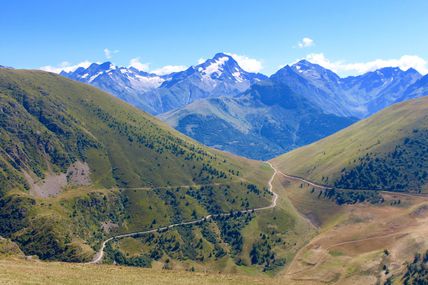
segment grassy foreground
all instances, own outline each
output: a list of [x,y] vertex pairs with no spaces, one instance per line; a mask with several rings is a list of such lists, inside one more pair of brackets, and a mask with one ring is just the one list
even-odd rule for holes
[[86,265],[67,263],[31,261],[20,259],[0,259],[0,283],[3,284],[102,284],[238,284],[275,284],[273,279],[264,278],[239,275],[213,274],[215,273],[208,274],[196,272],[192,272],[169,270],[163,270],[138,268],[108,265]]

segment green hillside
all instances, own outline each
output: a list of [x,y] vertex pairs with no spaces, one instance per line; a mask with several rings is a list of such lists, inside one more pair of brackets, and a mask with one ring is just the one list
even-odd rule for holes
[[278,166],[283,172],[302,177],[322,184],[331,185],[339,188],[402,191],[419,192],[428,191],[428,96],[398,104],[386,109],[335,134],[315,143],[298,149],[273,159],[273,164]]
[[[111,235],[154,228],[174,222],[191,219],[207,214],[268,205],[272,197],[266,186],[273,171],[265,164],[240,158],[201,146],[152,117],[95,88],[46,72],[0,69],[0,235],[11,239],[18,244],[26,255],[37,255],[41,258],[71,261],[90,260],[103,239]],[[208,242],[213,247],[227,237],[218,235],[221,239]],[[183,236],[189,233],[178,233],[178,239],[184,240]]]

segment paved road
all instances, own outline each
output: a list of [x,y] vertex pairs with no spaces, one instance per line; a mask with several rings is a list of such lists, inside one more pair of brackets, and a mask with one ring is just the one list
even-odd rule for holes
[[[214,218],[221,217],[226,217],[231,215],[231,213],[221,213],[223,214],[208,215],[202,218],[186,222],[179,223],[173,224],[159,228],[145,231],[135,232],[124,234],[118,235],[107,239],[103,242],[99,251],[97,252],[92,261],[85,263],[88,264],[96,264],[102,261],[104,254],[104,250],[107,244],[114,239],[119,239],[127,237],[139,236],[142,235],[170,229],[180,226],[196,224],[210,220]],[[251,209],[238,211],[233,211],[234,214],[238,213],[242,214],[252,212],[257,212],[270,209],[276,207],[278,198],[278,194],[273,191],[273,181],[278,172],[278,171],[270,162],[266,162],[274,171],[268,183],[268,190],[272,193],[273,197],[271,204],[269,206]],[[142,187],[138,189],[143,189]]]

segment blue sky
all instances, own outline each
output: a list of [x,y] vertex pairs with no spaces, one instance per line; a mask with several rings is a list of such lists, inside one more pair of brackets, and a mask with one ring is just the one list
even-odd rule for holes
[[38,68],[45,66],[55,67],[76,65],[85,61],[98,62],[109,60],[116,64],[127,66],[131,60],[134,65],[149,71],[163,72],[197,64],[198,60],[211,57],[219,51],[236,54],[245,69],[270,74],[282,66],[303,58],[319,63],[344,75],[360,73],[387,65],[397,65],[404,69],[413,66],[423,73],[428,73],[428,1],[393,1],[309,1],[305,0],[293,1],[254,1],[248,0],[208,1],[196,0],[166,1],[97,1],[65,0],[11,1],[1,0],[0,64],[20,68]]

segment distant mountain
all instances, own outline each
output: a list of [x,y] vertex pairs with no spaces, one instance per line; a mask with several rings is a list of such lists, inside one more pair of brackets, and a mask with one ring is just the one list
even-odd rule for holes
[[414,98],[418,98],[424,96],[428,96],[428,75],[425,75],[413,84],[406,89],[402,96],[395,101],[400,102],[405,101]]
[[161,113],[185,106],[193,101],[204,98],[224,96],[233,97],[248,89],[254,83],[268,78],[261,74],[250,73],[243,70],[231,56],[222,53],[218,53],[212,58],[199,65],[193,66],[184,71],[174,74],[171,79],[164,82],[160,87],[149,92],[144,96],[148,99],[153,100],[153,108],[157,111],[153,113]]
[[152,114],[157,114],[169,111],[176,108],[182,107],[194,101],[202,98],[224,96],[235,96],[246,90],[254,83],[268,78],[261,74],[250,73],[243,70],[232,57],[223,53],[218,53],[212,58],[199,65],[193,66],[184,71],[162,76],[148,73],[132,68],[118,67],[108,62],[101,64],[93,64],[86,69],[79,68],[73,72],[60,72],[63,76],[96,86],[137,107]]
[[286,85],[271,80],[267,80],[260,83],[254,84],[250,89],[239,96],[232,98],[228,97],[210,98],[193,102],[185,107],[158,116],[163,120],[181,132],[207,145],[251,158],[265,160],[300,146],[311,143],[335,132],[355,122],[356,118],[344,117],[332,114],[327,114],[308,100],[293,91]]
[[398,68],[389,67],[381,69],[358,76],[341,78],[333,72],[319,65],[303,60],[291,66],[286,66],[270,77],[276,81],[286,84],[295,92],[300,94],[313,103],[323,109],[326,113],[330,113],[342,116],[351,116],[361,118],[366,117],[396,102],[401,97],[408,87],[417,81],[421,76],[416,70],[412,69],[405,71]]
[[118,67],[108,62],[101,64],[93,64],[87,68],[80,68],[71,73],[62,72],[61,75],[96,86],[137,107],[159,117],[183,133],[207,145],[256,159],[266,159],[325,137],[358,120],[366,117],[395,103],[422,96],[427,91],[428,78],[421,76],[414,68],[405,71],[395,67],[384,68],[357,76],[342,78],[332,71],[321,66],[305,60],[283,67],[269,78],[263,75],[244,71],[232,56],[219,52],[211,59],[183,71],[163,76],[140,71],[134,68]]
[[398,68],[385,68],[354,77],[341,78],[333,72],[318,65],[303,60],[295,64],[282,68],[267,80],[255,84],[247,91],[235,97],[200,100],[184,107],[158,116],[181,132],[207,145],[255,159],[269,159],[279,154],[321,139],[345,127],[394,103],[417,97],[425,92],[424,86],[428,86],[418,72],[413,69],[403,71]]
[[160,86],[165,81],[164,77],[138,70],[132,67],[128,68],[124,67],[117,67],[110,62],[106,62],[102,64],[93,63],[87,68],[80,67],[72,72],[66,72],[62,71],[60,75],[79,81],[90,84],[110,93],[119,98],[141,109],[151,112],[151,109],[142,96],[145,93]]
[[400,68],[394,67],[387,67],[358,76],[344,78],[342,81],[342,88],[347,97],[352,97],[354,102],[357,102],[357,106],[359,105],[362,111],[363,116],[365,117],[383,109],[390,105],[401,101],[400,99],[408,88],[414,83],[422,77],[415,69],[411,68],[406,71],[402,71]]

